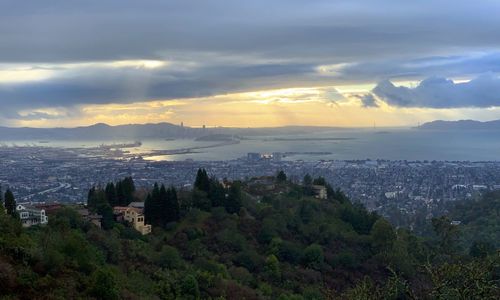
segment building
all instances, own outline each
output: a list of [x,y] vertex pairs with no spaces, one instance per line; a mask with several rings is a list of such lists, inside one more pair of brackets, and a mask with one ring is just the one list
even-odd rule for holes
[[48,223],[48,218],[44,209],[42,209],[31,206],[19,204],[16,208],[16,210],[19,215],[23,227],[30,227],[34,225],[44,225]]
[[249,161],[256,162],[254,161],[259,161],[261,158],[261,154],[259,153],[247,153],[247,160]]
[[327,199],[328,195],[327,194],[327,190],[325,186],[321,185],[313,185],[312,187],[315,194],[315,197],[319,199]]
[[88,209],[84,208],[80,209],[77,210],[77,211],[84,221],[89,222],[97,226],[97,227],[101,228],[101,226],[102,216],[97,214],[90,213]]
[[151,225],[145,224],[145,218],[143,214],[143,209],[134,207],[114,207],[113,210],[117,220],[121,220],[129,222],[135,230],[139,231],[143,235],[151,233]]

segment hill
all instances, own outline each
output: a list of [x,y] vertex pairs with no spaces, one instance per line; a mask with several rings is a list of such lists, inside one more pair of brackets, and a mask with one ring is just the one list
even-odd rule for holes
[[[396,230],[384,219],[351,202],[339,191],[335,191],[321,178],[304,180],[304,186],[289,182],[282,172],[275,177],[257,178],[242,182],[217,182],[200,169],[193,190],[177,190],[156,185],[149,191],[135,192],[130,177],[116,184],[108,184],[104,190],[97,186],[89,192],[89,209],[101,213],[106,219],[111,205],[145,200],[145,216],[148,223],[153,224],[153,233],[143,236],[125,223],[110,220],[103,223],[103,229],[83,220],[72,207],[63,208],[50,215],[48,226],[23,229],[17,219],[0,211],[0,296],[13,299],[283,299],[494,299],[498,294],[498,257],[490,256],[474,259],[454,255],[448,237],[453,228],[447,221],[435,222],[438,239],[426,242],[404,230]],[[174,214],[164,207],[177,207]],[[325,188],[327,197],[317,192]]]
[[425,123],[418,127],[418,129],[427,130],[500,130],[500,120],[496,120],[483,122],[480,121],[470,120],[446,121],[440,120]]
[[175,138],[200,138],[206,136],[221,136],[225,135],[232,136],[238,135],[243,136],[274,135],[279,134],[303,134],[313,132],[318,132],[332,129],[332,127],[322,127],[292,126],[269,128],[228,128],[224,127],[208,128],[197,128],[184,126],[180,126],[164,122],[165,123],[147,124],[133,124],[112,126],[102,123],[86,126],[71,128],[58,128],[0,127],[0,142],[3,140],[107,140],[114,139],[131,140],[152,139]]

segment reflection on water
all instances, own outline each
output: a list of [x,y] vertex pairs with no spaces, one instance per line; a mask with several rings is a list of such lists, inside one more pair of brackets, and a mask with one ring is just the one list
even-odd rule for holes
[[[155,155],[144,158],[150,160],[183,160],[187,159],[202,160],[226,160],[239,158],[245,156],[249,152],[269,153],[278,152],[328,152],[332,154],[323,155],[297,154],[286,159],[301,160],[361,159],[422,160],[500,160],[500,133],[491,131],[447,132],[424,131],[413,129],[390,129],[383,132],[371,130],[335,130],[314,134],[302,135],[248,137],[237,144],[225,145],[212,148],[202,148],[219,143],[214,141],[174,140],[157,139],[153,140],[140,140],[143,144],[139,147],[123,149],[133,154],[151,153],[155,150],[170,150],[196,148],[195,153],[168,155]],[[118,140],[114,141],[46,141],[42,144],[37,141],[3,141],[2,144],[23,146],[28,145],[77,148],[82,147],[96,147],[102,144],[134,142]]]

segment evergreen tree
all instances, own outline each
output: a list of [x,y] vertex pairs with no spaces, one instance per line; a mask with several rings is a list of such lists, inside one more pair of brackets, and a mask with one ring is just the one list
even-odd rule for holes
[[5,212],[5,208],[3,202],[3,197],[1,189],[1,185],[0,188],[0,215],[4,214]]
[[16,216],[16,202],[13,194],[10,189],[7,189],[7,190],[5,193],[4,199],[5,207],[7,214],[11,215],[12,216]]
[[149,215],[148,219],[151,225],[155,226],[159,226],[161,222],[161,196],[160,189],[157,183],[155,183],[153,189],[151,193],[151,197]]
[[166,219],[170,222],[176,221],[179,220],[180,214],[179,202],[178,201],[176,189],[174,187],[170,187],[167,191],[167,198],[166,215]]
[[169,198],[168,200],[169,195],[164,185],[162,184],[159,191],[158,213],[158,225],[162,226],[166,226],[164,225],[169,222],[168,217],[168,204]]
[[205,169],[199,169],[195,180],[194,187],[195,188],[201,191],[208,193],[210,188],[210,180],[207,173]]
[[106,185],[105,192],[108,203],[113,207],[118,205],[116,192],[115,185],[111,182]]
[[123,205],[126,206],[133,202],[135,189],[135,185],[133,181],[132,177],[127,177],[123,179],[121,183],[123,191],[124,198],[124,202]]
[[145,223],[148,224],[152,224],[152,220],[153,208],[152,198],[150,193],[147,194],[144,205],[144,211]]
[[311,176],[308,174],[306,174],[303,179],[303,182],[304,186],[308,186],[312,184],[313,181]]
[[235,213],[239,212],[239,211],[242,206],[242,199],[241,186],[240,182],[237,181],[232,183],[230,189],[229,187],[228,195],[225,199],[224,207],[228,213]]
[[116,193],[116,201],[119,206],[124,206],[128,205],[126,199],[125,193],[123,185],[121,181],[118,181],[116,184],[116,189],[115,187]]
[[209,189],[208,194],[208,198],[210,199],[211,205],[212,207],[216,207],[223,206],[225,196],[226,192],[222,184],[215,178],[211,178],[210,181]]
[[280,170],[277,174],[276,178],[277,180],[277,181],[281,183],[286,181],[287,179],[287,177],[283,170]]

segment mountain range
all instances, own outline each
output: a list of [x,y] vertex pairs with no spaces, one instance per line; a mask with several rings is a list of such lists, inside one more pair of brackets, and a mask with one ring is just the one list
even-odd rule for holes
[[0,127],[0,141],[5,140],[93,140],[125,139],[132,140],[166,138],[197,138],[217,134],[245,136],[271,135],[290,134],[304,134],[334,129],[331,127],[320,127],[294,126],[267,128],[229,128],[225,127],[207,128],[197,128],[177,125],[164,122],[165,123],[147,124],[133,124],[112,126],[102,123],[86,126],[70,128],[42,128],[20,127]]

